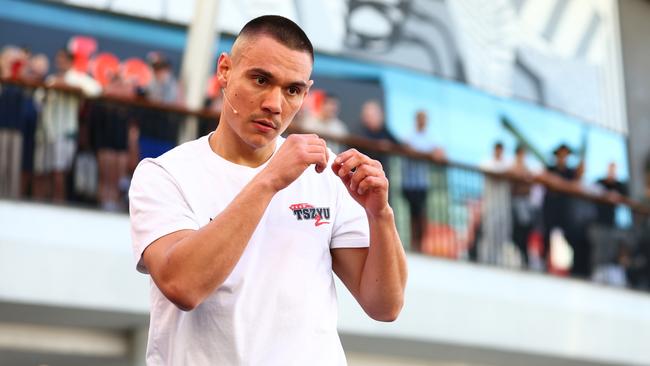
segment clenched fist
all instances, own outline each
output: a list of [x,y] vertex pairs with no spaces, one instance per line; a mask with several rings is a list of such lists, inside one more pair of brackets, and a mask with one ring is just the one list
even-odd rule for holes
[[299,177],[310,165],[315,164],[315,168],[317,172],[322,173],[327,166],[328,160],[328,153],[326,142],[314,134],[293,134],[288,137],[263,171],[264,178],[269,180],[276,191],[279,191],[285,188]]
[[337,156],[332,167],[333,172],[341,179],[351,196],[371,215],[379,215],[385,210],[389,208],[388,199],[388,190],[389,184],[382,167],[381,163],[366,156],[355,149],[351,149],[342,153]]

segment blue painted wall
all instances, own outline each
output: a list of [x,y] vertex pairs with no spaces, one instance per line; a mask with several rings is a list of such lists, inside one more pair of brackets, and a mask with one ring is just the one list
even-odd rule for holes
[[[626,139],[623,135],[591,125],[579,119],[523,101],[495,97],[453,81],[439,79],[431,76],[392,67],[381,67],[322,55],[317,58],[314,72],[343,77],[375,77],[380,80],[384,89],[388,124],[398,138],[407,138],[414,130],[414,115],[420,109],[427,110],[429,118],[428,136],[446,149],[452,159],[471,164],[478,164],[489,157],[494,142],[498,140],[505,142],[507,151],[511,156],[516,144],[514,137],[500,125],[501,116],[507,116],[528,139],[551,159],[553,150],[561,141],[578,149],[582,143],[583,134],[587,133],[586,181],[593,181],[605,174],[608,162],[615,161],[619,166],[619,174],[622,179],[628,179],[628,169]],[[531,165],[540,164],[531,158]]]

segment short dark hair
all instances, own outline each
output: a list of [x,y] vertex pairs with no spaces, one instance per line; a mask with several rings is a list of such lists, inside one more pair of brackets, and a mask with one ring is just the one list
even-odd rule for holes
[[569,154],[572,154],[573,151],[572,150],[566,143],[562,143],[556,147],[553,152],[554,155],[558,155],[561,151],[565,151]]
[[499,141],[498,141],[494,144],[494,148],[497,149],[503,149],[504,147],[504,146],[503,142]]
[[312,62],[314,61],[314,54],[313,47],[311,42],[303,30],[293,21],[284,17],[275,15],[265,15],[253,19],[246,24],[241,30],[238,37],[244,36],[263,35],[267,35],[290,49],[305,52],[310,55]]

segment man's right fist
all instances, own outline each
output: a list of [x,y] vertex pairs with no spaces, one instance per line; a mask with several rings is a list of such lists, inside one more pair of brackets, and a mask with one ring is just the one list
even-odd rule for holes
[[310,165],[315,164],[315,168],[318,173],[322,173],[327,166],[329,156],[325,140],[314,134],[293,134],[288,136],[280,148],[271,159],[268,165],[261,173],[265,179],[269,179],[275,190],[279,191],[285,188],[299,177]]

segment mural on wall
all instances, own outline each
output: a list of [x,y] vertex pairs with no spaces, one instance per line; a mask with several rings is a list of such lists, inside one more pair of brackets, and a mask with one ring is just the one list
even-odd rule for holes
[[[498,96],[522,98],[567,113],[622,134],[627,134],[618,30],[616,0],[318,0],[222,0],[217,23],[220,31],[235,34],[249,18],[269,13],[285,15],[302,25],[319,51],[400,66],[463,82]],[[190,21],[195,0],[60,0],[62,2],[185,24]]]
[[446,78],[463,80],[463,73],[453,32],[453,27],[444,0],[404,0],[389,2],[380,2],[365,0],[349,0],[348,11],[345,18],[346,32],[340,52],[424,71]]
[[620,133],[627,133],[624,110],[619,55],[616,39],[615,2],[607,0],[410,0],[391,1],[349,0],[346,18],[346,34],[340,52],[409,67],[444,77],[462,81],[498,96],[523,98],[568,113]]

